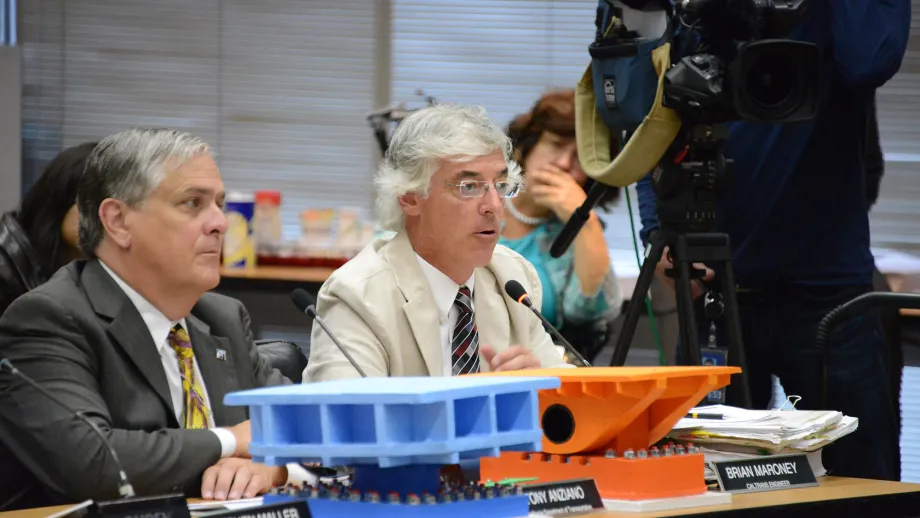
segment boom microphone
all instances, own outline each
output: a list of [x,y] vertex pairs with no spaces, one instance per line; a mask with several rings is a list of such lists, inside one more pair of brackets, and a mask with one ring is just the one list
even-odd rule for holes
[[517,280],[511,280],[505,283],[505,290],[508,296],[527,307],[539,318],[555,337],[559,339],[566,350],[570,353],[585,367],[591,367],[591,364],[578,353],[575,349],[559,332],[533,305],[524,287]]
[[550,255],[555,258],[561,257],[571,245],[583,227],[589,219],[592,210],[597,206],[607,193],[610,188],[598,182],[596,182],[589,190],[585,201],[573,213],[551,245],[550,251]]
[[313,318],[321,327],[360,375],[365,379],[367,376],[357,363],[332,333],[317,313],[315,309],[315,299],[307,292],[301,288],[293,289],[291,296],[293,303],[300,311]]

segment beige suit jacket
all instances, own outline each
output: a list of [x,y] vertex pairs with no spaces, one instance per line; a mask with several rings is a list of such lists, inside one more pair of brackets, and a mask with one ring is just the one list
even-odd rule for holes
[[[405,232],[388,239],[375,240],[353,259],[333,273],[318,293],[317,312],[368,376],[443,376],[443,355],[449,353],[441,342],[439,317],[432,291]],[[518,254],[499,244],[487,266],[476,269],[473,296],[476,323],[481,344],[491,346],[499,352],[513,345],[520,345],[531,350],[543,367],[563,366],[564,362],[538,318],[527,308],[504,295],[504,284],[509,280],[518,280],[528,292],[535,307],[541,307],[542,291],[538,275],[531,264]],[[361,377],[319,325],[313,325],[310,358],[304,373],[305,382]],[[489,369],[485,361],[481,361],[482,371]]]

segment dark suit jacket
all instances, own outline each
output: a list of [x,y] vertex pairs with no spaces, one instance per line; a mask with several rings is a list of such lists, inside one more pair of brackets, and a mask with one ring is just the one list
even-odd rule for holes
[[[140,495],[183,492],[192,497],[199,493],[201,473],[220,459],[220,442],[211,431],[181,429],[175,416],[162,363],[145,323],[132,302],[96,260],[74,262],[58,271],[48,282],[16,300],[0,318],[0,358],[6,358],[75,411],[82,412],[102,429],[112,443],[136,492]],[[0,374],[0,440],[37,477],[48,497],[48,503],[117,498],[118,471],[107,449],[86,424],[4,369]],[[248,313],[239,301],[211,293],[205,294],[186,318],[195,355],[208,393],[216,426],[232,426],[248,419],[247,408],[223,406],[223,398],[230,392],[289,382],[259,357],[250,330]],[[218,348],[226,352],[225,359],[217,359]]]

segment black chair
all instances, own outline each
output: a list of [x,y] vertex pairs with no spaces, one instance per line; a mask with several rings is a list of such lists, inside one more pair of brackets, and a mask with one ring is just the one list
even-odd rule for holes
[[268,361],[271,366],[277,369],[286,377],[296,384],[302,383],[303,373],[308,363],[308,357],[309,351],[305,352],[296,344],[290,341],[273,339],[255,340],[260,356]]

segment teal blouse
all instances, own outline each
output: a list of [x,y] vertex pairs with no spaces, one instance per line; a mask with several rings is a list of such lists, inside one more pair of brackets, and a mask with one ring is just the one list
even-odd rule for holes
[[570,247],[560,258],[554,258],[548,253],[552,243],[563,227],[563,223],[556,218],[537,227],[527,235],[516,239],[500,238],[499,243],[522,255],[526,259],[533,264],[542,284],[543,296],[541,311],[545,317],[557,327],[562,328],[566,322],[581,324],[600,319],[610,319],[615,318],[622,300],[622,296],[611,265],[600,290],[593,294],[582,293],[580,282],[574,272],[574,247]]

